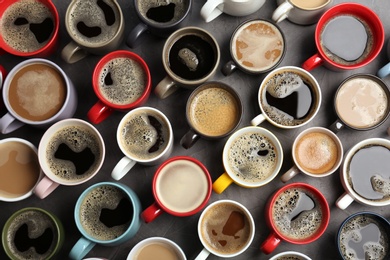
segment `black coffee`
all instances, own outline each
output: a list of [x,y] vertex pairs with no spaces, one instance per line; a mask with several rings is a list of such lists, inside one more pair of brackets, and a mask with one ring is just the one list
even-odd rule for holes
[[210,73],[214,67],[216,62],[215,51],[214,47],[207,40],[200,36],[195,34],[193,35],[187,35],[183,36],[174,43],[171,48],[169,54],[169,65],[171,70],[178,76],[184,79],[189,80],[195,80],[200,79],[204,77]]
[[152,22],[159,23],[169,23],[171,24],[176,22],[183,18],[186,13],[190,1],[186,0],[172,0],[168,1],[150,0],[137,0],[137,6],[139,11],[142,16]]

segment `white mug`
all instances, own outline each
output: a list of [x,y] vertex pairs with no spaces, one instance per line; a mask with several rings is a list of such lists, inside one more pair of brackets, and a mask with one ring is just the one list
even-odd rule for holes
[[307,260],[311,260],[311,258],[310,258],[304,254],[300,253],[301,252],[291,251],[286,251],[284,252],[278,253],[278,254],[270,258],[269,260],[287,259],[292,259]]
[[[127,260],[130,260],[137,259],[142,250],[149,246],[153,245],[157,246],[159,245],[164,248],[164,252],[168,252],[175,255],[175,259],[180,260],[187,260],[187,259],[182,249],[174,242],[173,241],[166,238],[160,237],[150,237],[141,241],[134,246],[130,252],[127,257]],[[153,253],[156,254],[158,253],[158,250]]]

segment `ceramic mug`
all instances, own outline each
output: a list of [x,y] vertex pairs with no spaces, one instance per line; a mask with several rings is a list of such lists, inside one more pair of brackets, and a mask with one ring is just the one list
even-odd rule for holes
[[[389,75],[390,73],[390,62],[388,63],[379,69],[377,73],[378,77],[383,78]],[[388,59],[390,56],[390,42],[388,39],[386,47],[386,52]]]
[[127,257],[127,260],[140,259],[155,259],[162,258],[182,260],[187,260],[187,259],[182,249],[173,241],[169,239],[161,237],[149,237],[137,243],[131,250]]

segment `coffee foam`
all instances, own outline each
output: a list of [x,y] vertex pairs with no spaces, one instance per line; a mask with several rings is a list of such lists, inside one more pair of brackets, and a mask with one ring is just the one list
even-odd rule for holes
[[154,8],[162,6],[165,6],[172,3],[175,4],[174,15],[172,19],[166,24],[171,24],[176,22],[180,20],[185,14],[189,4],[189,0],[149,0],[147,1],[143,0],[139,0],[135,2],[137,2],[138,6],[137,6],[140,13],[143,17],[153,23],[157,23],[154,21],[148,18],[146,14],[150,8]]

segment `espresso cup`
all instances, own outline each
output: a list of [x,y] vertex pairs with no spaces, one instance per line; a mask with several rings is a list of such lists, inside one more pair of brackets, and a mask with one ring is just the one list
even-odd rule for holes
[[119,180],[127,174],[134,166],[137,163],[148,166],[159,165],[169,157],[173,149],[173,143],[174,137],[172,127],[168,118],[160,111],[151,107],[139,107],[129,112],[123,117],[118,126],[116,137],[119,148],[125,156],[117,163],[112,172],[111,175],[115,180]]
[[322,127],[311,127],[301,132],[295,139],[292,148],[292,157],[295,165],[280,177],[283,182],[288,181],[301,172],[312,177],[324,177],[330,175],[338,169],[343,159],[343,147],[339,137],[331,131]]
[[262,7],[266,0],[243,0],[239,1],[233,0],[207,0],[205,4],[202,7],[200,13],[201,17],[207,22],[209,22],[213,20],[223,13],[233,16],[246,16],[254,13]]
[[287,252],[282,252],[270,258],[269,260],[312,260],[308,256],[299,252],[291,251],[285,251]]
[[255,232],[255,224],[252,216],[248,209],[244,205],[232,200],[219,200],[209,205],[202,213],[199,218],[197,231],[199,238],[204,248],[195,259],[198,260],[206,259],[211,254],[223,258],[232,258],[237,256],[244,252],[251,244],[253,240]]
[[220,48],[215,38],[207,31],[199,27],[184,27],[172,33],[165,42],[162,53],[162,63],[167,74],[165,78],[158,83],[154,91],[157,96],[162,99],[167,97],[176,91],[180,87],[186,88],[192,90],[212,77],[216,72],[220,59]]
[[117,2],[117,0],[100,1],[88,0],[72,0],[67,9],[65,16],[65,23],[66,29],[72,41],[67,44],[63,49],[61,53],[62,59],[68,63],[74,63],[84,58],[89,54],[102,55],[117,49],[122,42],[124,37],[124,30],[125,24],[123,14],[120,6]]
[[223,66],[222,73],[226,76],[232,74],[237,68],[246,73],[251,74],[259,74],[267,72],[278,66],[283,59],[286,51],[286,43],[284,35],[280,28],[275,24],[266,20],[260,19],[255,19],[253,20],[246,21],[237,27],[233,33],[230,42],[230,52],[232,59]]
[[319,190],[309,184],[303,183],[291,183],[277,190],[270,198],[267,203],[265,216],[267,224],[271,231],[270,235],[267,238],[261,245],[261,251],[268,255],[283,241],[299,245],[308,244],[318,239],[325,231],[328,225],[330,217],[330,211],[326,199]]
[[375,59],[382,49],[385,35],[383,26],[380,19],[375,12],[363,5],[356,3],[349,2],[336,5],[327,10],[321,17],[318,22],[315,31],[315,41],[318,52],[305,61],[301,67],[309,71],[323,65],[327,68],[334,71],[342,71],[356,69],[365,66]]
[[117,246],[126,242],[135,236],[138,231],[141,224],[139,215],[141,210],[141,204],[137,195],[134,191],[127,186],[121,183],[105,182],[100,182],[91,186],[84,191],[77,200],[74,212],[74,218],[77,227],[82,236],[76,243],[71,250],[69,254],[69,258],[74,259],[82,259],[95,245],[110,246]]
[[10,216],[4,226],[2,232],[2,243],[5,252],[10,259],[52,259],[61,249],[65,239],[65,231],[59,218],[53,214],[41,208],[33,207],[26,207],[17,211]]
[[191,128],[182,138],[180,142],[183,147],[187,149],[193,146],[200,137],[210,140],[218,140],[232,133],[238,126],[241,120],[243,112],[243,105],[237,92],[228,85],[221,82],[206,82],[193,91],[187,101],[186,108],[186,119]]
[[88,119],[95,124],[101,123],[103,121],[116,110],[121,111],[128,111],[145,103],[149,97],[151,90],[151,76],[149,68],[145,61],[138,54],[124,50],[118,50],[105,55],[98,63],[95,67],[92,78],[93,89],[99,101],[91,107],[87,114]]
[[135,11],[141,22],[134,27],[127,38],[126,44],[131,48],[136,47],[142,34],[149,32],[154,35],[165,38],[180,27],[183,22],[190,12],[192,7],[192,0],[177,0],[163,1],[163,2],[156,0],[134,0],[134,5]]
[[0,0],[0,29],[0,54],[7,53],[18,56],[27,57],[46,57],[53,53],[57,47],[59,31],[60,20],[58,12],[51,0],[34,1],[24,0],[13,0],[15,1]]
[[160,237],[150,237],[141,241],[134,246],[127,257],[127,260],[144,259],[168,259],[185,260],[187,259],[182,249],[173,241],[166,238]]
[[265,128],[251,126],[242,128],[231,135],[224,146],[222,158],[225,171],[213,184],[213,191],[219,194],[223,192],[230,184],[234,183],[245,188],[256,188],[267,184],[275,178],[281,168],[283,161],[283,152],[282,147],[277,137]]
[[317,0],[313,1],[299,0],[277,0],[278,7],[275,10],[272,15],[272,20],[278,23],[282,21],[287,18],[289,20],[294,23],[302,25],[308,25],[316,23],[324,12],[329,8],[333,0]]
[[211,177],[206,167],[199,161],[194,158],[186,156],[176,156],[167,160],[159,166],[153,178],[153,182],[152,186],[155,202],[143,211],[141,215],[142,219],[147,223],[152,221],[165,212],[171,215],[179,217],[187,217],[195,214],[205,207],[211,195]]
[[354,200],[366,206],[384,206],[390,204],[390,181],[389,183],[390,174],[388,170],[390,166],[390,141],[382,138],[369,138],[356,143],[346,154],[342,166],[340,169],[340,176],[341,182],[345,190],[344,194],[337,199],[336,204],[340,209],[346,209]]
[[321,104],[322,96],[319,84],[312,74],[305,70],[294,66],[284,66],[273,70],[264,78],[260,85],[258,93],[258,101],[261,112],[258,116],[251,120],[251,124],[255,126],[260,124],[266,120],[277,127],[285,129],[293,129],[304,125],[308,123],[315,117],[319,110]]
[[38,157],[40,165],[45,175],[40,181],[34,189],[34,193],[40,198],[43,199],[55,190],[59,185],[72,186],[81,184],[89,180],[97,174],[103,164],[105,156],[105,146],[104,141],[98,130],[86,121],[74,118],[70,118],[58,122],[53,125],[43,134],[38,147]]
[[[390,73],[390,62],[389,62],[381,68],[379,69],[377,73],[378,77],[383,78],[389,75]],[[388,58],[390,58],[390,42],[388,39],[386,47],[386,53]]]
[[339,253],[342,259],[376,259],[380,260],[389,259],[390,255],[390,225],[389,221],[379,214],[372,212],[358,212],[351,215],[344,220],[339,229],[337,235],[337,244]]
[[336,133],[345,127],[355,130],[361,130],[361,131],[374,129],[386,121],[390,113],[390,107],[388,101],[390,98],[390,92],[386,83],[376,76],[368,74],[354,74],[344,80],[340,85],[336,92],[334,100],[334,107],[338,118],[330,127],[331,130]]
[[37,58],[33,58],[24,61],[15,66],[9,73],[6,78],[2,88],[3,101],[8,111],[0,120],[0,130],[3,135],[12,132],[25,124],[27,124],[35,127],[46,128],[55,122],[73,116],[76,110],[77,104],[77,93],[71,80],[59,66],[49,60]]

